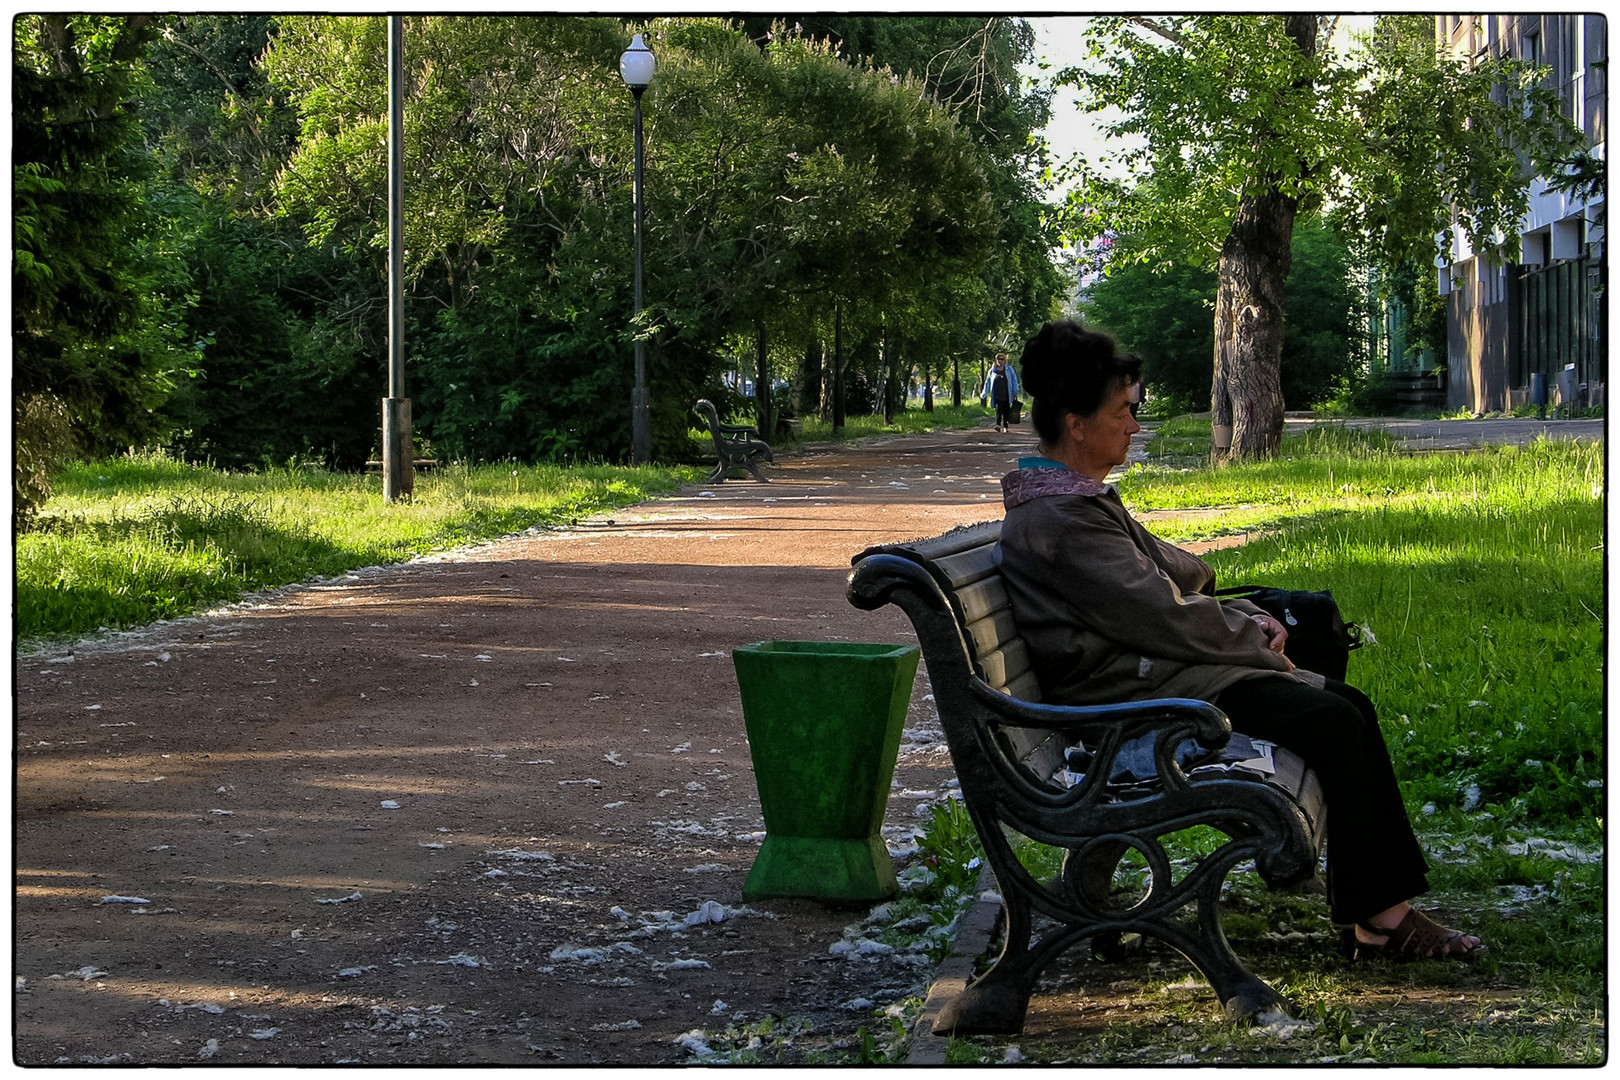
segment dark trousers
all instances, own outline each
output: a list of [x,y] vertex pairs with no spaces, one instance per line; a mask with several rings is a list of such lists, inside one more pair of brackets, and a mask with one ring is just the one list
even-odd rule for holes
[[996,426],[1010,426],[1013,421],[1012,407],[1010,401],[996,400]]
[[1217,695],[1215,703],[1228,715],[1234,731],[1277,744],[1299,755],[1321,780],[1327,807],[1327,885],[1332,919],[1341,925],[1359,921],[1427,891],[1427,862],[1412,830],[1371,700],[1355,688],[1330,680],[1322,690],[1284,678],[1251,678],[1235,684]]

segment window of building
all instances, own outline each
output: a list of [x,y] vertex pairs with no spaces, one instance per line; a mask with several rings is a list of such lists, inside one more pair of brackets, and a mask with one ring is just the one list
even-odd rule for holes
[[1585,63],[1584,16],[1563,16],[1563,33],[1565,72],[1565,80],[1561,90],[1566,106],[1567,113],[1574,127],[1579,130],[1585,127],[1585,96],[1584,73]]

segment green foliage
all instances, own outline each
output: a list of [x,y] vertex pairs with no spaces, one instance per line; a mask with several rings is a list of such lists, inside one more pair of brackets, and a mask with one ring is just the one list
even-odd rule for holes
[[1369,372],[1350,372],[1341,377],[1325,396],[1316,401],[1316,407],[1322,415],[1337,417],[1364,416],[1394,416],[1406,411],[1399,398],[1399,389],[1384,371]]
[[[630,101],[614,67],[624,33],[611,19],[436,16],[406,19],[409,327],[414,426],[448,452],[473,459],[614,457],[625,451],[633,334],[647,341],[656,454],[684,454],[690,402],[718,398],[734,342],[760,334],[801,343],[839,303],[852,339],[922,334],[917,328],[990,319],[992,300],[960,285],[1000,256],[988,176],[1014,172],[1014,161],[993,159],[950,114],[910,83],[848,62],[816,39],[783,32],[763,47],[716,19],[667,19],[642,27],[659,60],[658,75],[642,100],[646,131],[647,312],[633,328],[625,284],[631,260]],[[311,245],[346,254],[350,295],[324,305],[327,326],[360,342],[378,338],[383,184],[381,18],[282,17],[262,70],[301,116],[300,136],[276,182],[275,209]],[[1029,233],[1022,246],[1042,252],[1046,243]]]
[[957,800],[947,800],[932,807],[929,820],[918,842],[923,864],[932,872],[942,887],[971,890],[977,882],[984,853],[975,828],[964,804]]
[[[1414,261],[1401,262],[1388,272],[1389,294],[1397,301],[1407,317],[1407,352],[1414,357],[1426,354],[1431,366],[1443,365],[1448,352],[1446,304],[1439,294],[1437,278],[1430,263]],[[1391,357],[1393,363],[1407,358]]]
[[1212,315],[1215,292],[1215,272],[1190,262],[1141,262],[1123,256],[1109,264],[1106,274],[1091,284],[1082,297],[1080,311],[1086,322],[1113,333],[1124,348],[1144,358],[1143,377],[1156,407],[1171,413],[1208,410],[1210,398],[1214,340]]
[[1156,18],[1102,17],[1090,21],[1087,62],[1059,73],[1059,83],[1076,87],[1087,110],[1120,109],[1103,128],[1116,142],[1099,162],[1074,162],[1070,170],[1083,184],[1069,200],[1070,226],[1076,237],[1097,236],[1105,227],[1133,236],[1156,256],[1214,263],[1243,194],[1274,189],[1296,200],[1304,214],[1332,204],[1337,226],[1363,242],[1376,260],[1389,266],[1436,250],[1433,237],[1451,230],[1441,211],[1448,202],[1458,207],[1460,228],[1479,246],[1490,247],[1493,234],[1510,235],[1527,208],[1527,184],[1517,155],[1528,153],[1537,161],[1566,151],[1576,136],[1532,73],[1512,59],[1446,60],[1436,55],[1429,16],[1383,16],[1362,51],[1341,53],[1324,43],[1309,56],[1286,33],[1282,16],[1193,16]]
[[549,524],[640,500],[696,476],[692,470],[582,466],[567,470],[551,466],[451,466],[418,476],[412,504],[381,504],[377,479],[298,465],[238,474],[189,465],[161,455],[136,455],[69,467],[34,531],[19,538],[16,552],[17,628],[20,640],[88,633],[102,627],[131,627],[237,599],[246,591],[288,584]]
[[17,399],[14,404],[14,531],[27,531],[51,494],[55,477],[74,455],[76,445],[67,408],[61,399],[49,394],[42,394]]
[[[1214,395],[1218,423],[1233,425],[1233,457],[1270,456],[1280,440],[1281,318],[1293,218],[1331,209],[1334,224],[1366,261],[1386,267],[1431,261],[1460,228],[1475,249],[1517,244],[1516,226],[1529,206],[1526,161],[1546,172],[1585,142],[1561,114],[1556,96],[1515,60],[1484,56],[1456,61],[1439,58],[1425,16],[1384,16],[1364,50],[1339,54],[1329,35],[1337,16],[1296,15],[1097,16],[1088,23],[1089,52],[1084,63],[1059,73],[1059,83],[1079,89],[1085,110],[1104,114],[1105,151],[1097,162],[1078,159],[1065,168],[1074,185],[1065,209],[1065,230],[1080,247],[1111,232],[1130,236],[1137,257],[1219,267]],[[1320,376],[1309,381],[1324,391],[1334,380]]]
[[21,15],[14,22],[13,127],[14,268],[13,273],[13,368],[14,420],[21,421],[15,405],[48,394],[64,403],[77,441],[91,454],[144,441],[161,431],[161,419],[154,411],[182,364],[171,328],[175,311],[184,306],[184,282],[165,258],[154,222],[162,209],[147,206],[142,185],[148,169],[131,103],[143,84],[140,58],[154,31],[153,17],[51,14]]
[[[660,19],[644,27],[660,69],[646,96],[647,314],[631,326],[631,101],[615,68],[629,28],[613,18],[431,15],[406,18],[406,390],[417,432],[466,460],[617,458],[627,450],[633,338],[647,342],[657,454],[684,455],[691,401],[724,398],[720,377],[735,367],[737,341],[767,340],[767,359],[791,379],[805,342],[830,335],[835,309],[844,327],[842,383],[862,409],[891,396],[917,362],[978,358],[990,336],[1039,323],[1059,289],[1033,178],[1030,132],[1044,115],[1045,92],[1024,90],[1017,66],[1033,42],[1027,24],[1012,19],[852,19],[886,54],[949,58],[909,79],[786,29],[761,42],[717,19]],[[384,17],[186,14],[165,16],[26,15],[17,21],[14,293],[18,311],[17,390],[64,399],[89,453],[158,442],[187,457],[237,468],[297,456],[348,469],[362,462],[375,441],[387,346]]]
[[1286,319],[1281,361],[1282,396],[1288,409],[1309,409],[1329,393],[1336,380],[1361,369],[1364,355],[1365,297],[1358,294],[1358,276],[1352,274],[1349,252],[1341,240],[1316,216],[1298,223],[1294,232],[1292,262],[1286,285]]
[[[1107,265],[1107,273],[1088,287],[1079,309],[1086,320],[1113,332],[1125,347],[1144,357],[1144,377],[1157,408],[1174,413],[1209,409],[1215,340],[1212,319],[1216,290],[1216,271],[1192,262],[1137,261],[1127,238]],[[1362,303],[1351,274],[1347,249],[1318,217],[1301,220],[1294,230],[1292,266],[1287,282],[1286,320],[1281,362],[1283,398],[1288,409],[1308,409],[1328,395],[1337,381],[1355,376],[1363,357],[1362,322],[1356,318]]]

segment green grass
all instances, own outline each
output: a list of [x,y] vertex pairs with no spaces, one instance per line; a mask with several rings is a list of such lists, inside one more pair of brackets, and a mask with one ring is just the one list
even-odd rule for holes
[[80,635],[103,628],[125,628],[192,613],[256,590],[407,559],[420,554],[572,519],[644,499],[700,477],[697,468],[577,466],[452,465],[416,476],[414,502],[383,503],[380,478],[297,466],[233,473],[185,464],[159,455],[133,455],[101,462],[73,465],[61,478],[34,531],[19,536],[16,543],[17,633],[23,643]]
[[1165,419],[1157,426],[1145,449],[1152,459],[1178,458],[1207,460],[1211,452],[1212,434],[1212,421],[1207,418],[1198,418],[1190,416],[1178,416]]
[[994,416],[994,411],[980,406],[975,402],[956,407],[936,402],[932,413],[916,406],[897,413],[894,424],[885,424],[882,415],[849,415],[841,432],[836,434],[828,421],[815,417],[804,418],[799,439],[803,441],[821,441],[844,440],[876,435],[921,434],[937,430],[969,429],[980,426]]

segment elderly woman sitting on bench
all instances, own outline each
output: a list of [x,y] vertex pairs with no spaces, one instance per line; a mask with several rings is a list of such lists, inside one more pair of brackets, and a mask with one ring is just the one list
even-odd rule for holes
[[1275,743],[1301,756],[1322,782],[1327,805],[1328,893],[1334,922],[1353,926],[1358,954],[1471,960],[1486,948],[1478,938],[1440,925],[1412,906],[1409,899],[1427,891],[1427,864],[1409,822],[1371,701],[1357,689],[1298,668],[1283,653],[1287,630],[1247,601],[1214,597],[1214,571],[1200,559],[1150,535],[1127,511],[1106,476],[1125,461],[1136,422],[1141,360],[1119,352],[1113,339],[1068,320],[1050,323],[1026,346],[1020,364],[1024,387],[1031,394],[1039,451],[1002,480],[1006,510],[999,548],[1000,568],[1045,701],[1081,705],[1171,697],[1209,700],[1228,714],[1234,731]]

